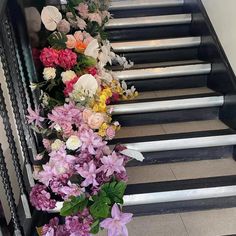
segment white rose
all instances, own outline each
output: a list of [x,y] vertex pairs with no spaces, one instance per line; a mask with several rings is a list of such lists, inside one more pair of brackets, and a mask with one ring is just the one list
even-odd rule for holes
[[63,83],[65,83],[75,78],[76,76],[75,72],[71,70],[67,70],[67,71],[61,73],[61,75]]
[[48,68],[44,68],[43,75],[43,76],[45,80],[50,80],[55,78],[56,76],[56,69],[52,67],[46,67]]
[[53,151],[58,151],[63,145],[64,147],[64,142],[59,139],[56,139],[51,145],[52,152]]
[[82,143],[78,136],[74,135],[71,135],[67,141],[66,140],[66,145],[67,149],[71,150],[75,150],[79,148],[80,146],[81,148]]
[[94,76],[93,76],[89,74],[85,74],[81,76],[78,81],[74,84],[73,88],[78,91],[82,91],[84,94],[90,97],[93,97],[95,95],[98,88],[98,84],[97,81]]

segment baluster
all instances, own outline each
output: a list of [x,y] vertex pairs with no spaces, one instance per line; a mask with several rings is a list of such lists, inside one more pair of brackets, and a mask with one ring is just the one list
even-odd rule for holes
[[18,182],[20,188],[22,204],[23,205],[26,218],[31,218],[31,215],[28,202],[26,195],[26,189],[25,187],[23,175],[20,162],[18,155],[16,146],[13,133],[12,130],[8,113],[3,93],[3,91],[0,83],[0,114],[3,120],[4,127],[9,145],[9,147],[11,152],[13,163],[15,170]]
[[[31,187],[33,187],[35,183],[33,178],[29,152],[24,130],[23,123],[25,120],[22,122],[20,111],[18,104],[17,97],[14,88],[13,80],[11,76],[6,57],[3,49],[0,45],[0,53],[7,85],[9,92],[13,110],[20,139],[20,141],[24,157],[25,157],[25,164],[29,182]],[[18,60],[16,59],[17,53],[15,46],[14,38],[12,30],[8,20],[6,19],[4,22],[7,40],[7,44],[12,54],[11,58],[13,63],[12,64],[14,67],[14,72],[16,73],[16,77],[15,81],[17,82],[17,87],[19,90],[19,94],[21,99],[23,110],[23,114],[25,118],[28,106],[27,101],[25,96],[25,92],[21,76],[20,76]],[[32,133],[29,129],[28,125],[25,126],[28,136],[32,147],[32,139],[33,141]],[[32,149],[36,149],[33,146]]]
[[9,176],[5,160],[3,153],[2,146],[0,142],[0,174],[2,178],[2,181],[5,192],[10,209],[12,219],[14,227],[14,235],[17,236],[23,236],[23,235],[22,226],[21,228],[19,217],[17,212],[17,208],[12,187]]

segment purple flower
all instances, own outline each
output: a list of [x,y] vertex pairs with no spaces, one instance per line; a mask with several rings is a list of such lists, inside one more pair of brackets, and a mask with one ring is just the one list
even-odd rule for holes
[[120,210],[118,205],[116,204],[114,204],[111,212],[112,218],[108,218],[104,220],[100,223],[100,226],[106,229],[108,229],[108,236],[128,236],[128,231],[126,226],[127,222],[128,224],[132,219],[133,214],[129,213],[122,213]]
[[51,199],[51,195],[50,194],[47,190],[47,187],[44,185],[36,184],[32,189],[30,195],[30,200],[32,205],[38,210],[44,210],[44,211],[55,208],[56,204],[56,200]]
[[126,171],[123,165],[124,163],[124,159],[121,157],[117,156],[116,152],[112,152],[112,154],[107,156],[105,156],[102,158],[101,159],[102,164],[103,164],[99,169],[99,171],[102,171],[107,174],[106,175],[107,177],[113,175],[114,172],[118,173],[125,172],[127,172]]
[[35,111],[31,110],[33,109],[29,107],[28,110],[29,115],[26,116],[28,120],[28,122],[29,124],[34,123],[35,123],[36,126],[42,127],[41,122],[45,121],[44,120],[44,118],[40,116],[40,109],[38,108],[35,109]]
[[90,185],[91,183],[93,186],[97,186],[98,184],[97,180],[96,182],[96,177],[97,171],[96,167],[93,161],[90,161],[88,164],[86,163],[83,164],[83,167],[77,166],[75,168],[80,175],[86,179],[80,184],[85,187],[86,187]]
[[73,236],[88,236],[92,235],[90,233],[91,226],[93,222],[93,218],[92,217],[89,213],[89,212],[86,208],[82,211],[84,212],[78,213],[78,214],[74,216],[70,216],[66,217],[65,222],[66,228],[69,233],[68,235]]
[[49,223],[49,224],[43,226],[42,231],[42,236],[68,236],[69,234],[69,233],[66,228],[65,225],[59,225],[59,220],[56,216],[55,218],[51,219]]
[[103,142],[102,138],[98,135],[91,129],[86,130],[85,128],[81,133],[80,136],[80,140],[82,141],[82,145],[81,150],[83,151],[88,150],[89,153],[93,155],[97,154],[95,149],[96,149],[100,148],[106,145],[106,142]]
[[59,193],[62,195],[63,199],[67,200],[69,197],[74,196],[78,196],[82,194],[83,192],[84,194],[85,189],[83,188],[79,188],[78,185],[74,184],[72,184],[69,180],[68,185],[66,185],[64,186],[59,189]]

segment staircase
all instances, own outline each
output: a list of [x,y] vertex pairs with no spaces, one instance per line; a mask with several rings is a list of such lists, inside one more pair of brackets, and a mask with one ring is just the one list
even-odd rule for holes
[[[115,52],[126,57],[135,63],[134,67],[123,71],[119,66],[113,66],[114,73],[121,80],[126,81],[129,86],[134,85],[141,94],[135,99],[111,105],[114,109],[114,119],[119,121],[123,127],[111,145],[122,143],[129,148],[143,152],[145,159],[143,163],[131,161],[128,168],[130,180],[124,200],[127,211],[133,212],[136,216],[175,212],[232,207],[236,206],[236,164],[233,159],[236,142],[236,132],[229,113],[228,94],[233,87],[230,77],[224,70],[225,65],[221,56],[219,64],[224,65],[221,69],[215,70],[217,56],[221,55],[218,48],[211,44],[206,47],[206,37],[214,42],[214,37],[207,26],[206,20],[200,6],[191,7],[190,1],[176,0],[128,0],[124,1],[114,0],[110,10],[114,17],[106,26],[110,41]],[[213,46],[216,53],[208,53]],[[224,79],[220,79],[225,72]]]

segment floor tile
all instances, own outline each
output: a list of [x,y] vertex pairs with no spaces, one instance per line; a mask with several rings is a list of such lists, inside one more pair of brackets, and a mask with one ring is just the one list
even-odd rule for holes
[[164,130],[167,134],[176,133],[192,132],[196,131],[213,130],[217,130],[224,129],[228,128],[224,123],[219,120],[206,120],[204,121],[199,121],[183,122],[175,123],[163,124],[162,126]]
[[182,213],[180,214],[182,218],[188,232],[189,236],[214,236],[229,235],[236,234],[236,225],[235,221],[236,217],[236,208],[230,208],[228,209],[215,210],[207,211],[203,211],[186,213]]
[[145,136],[156,135],[161,135],[165,133],[162,127],[162,125],[141,125],[143,126],[127,127],[121,127],[120,131],[118,131],[116,136],[115,138],[135,137]]
[[196,161],[180,163],[174,163],[169,165],[178,180],[183,179],[188,179],[203,178],[208,177],[221,176],[234,175],[236,172],[236,163],[231,156],[228,158],[214,160],[210,160]]
[[[185,228],[183,223],[179,215],[177,214],[170,214],[166,215],[148,216],[134,218],[133,221],[128,224],[129,236],[188,236],[188,235]],[[97,236],[106,236],[106,232],[102,232]]]
[[171,169],[168,164],[155,164],[157,165],[141,166],[129,167],[128,166],[127,171],[129,178],[129,179],[128,183],[131,184],[139,183],[152,182],[158,182],[163,181],[174,180],[176,179]]

